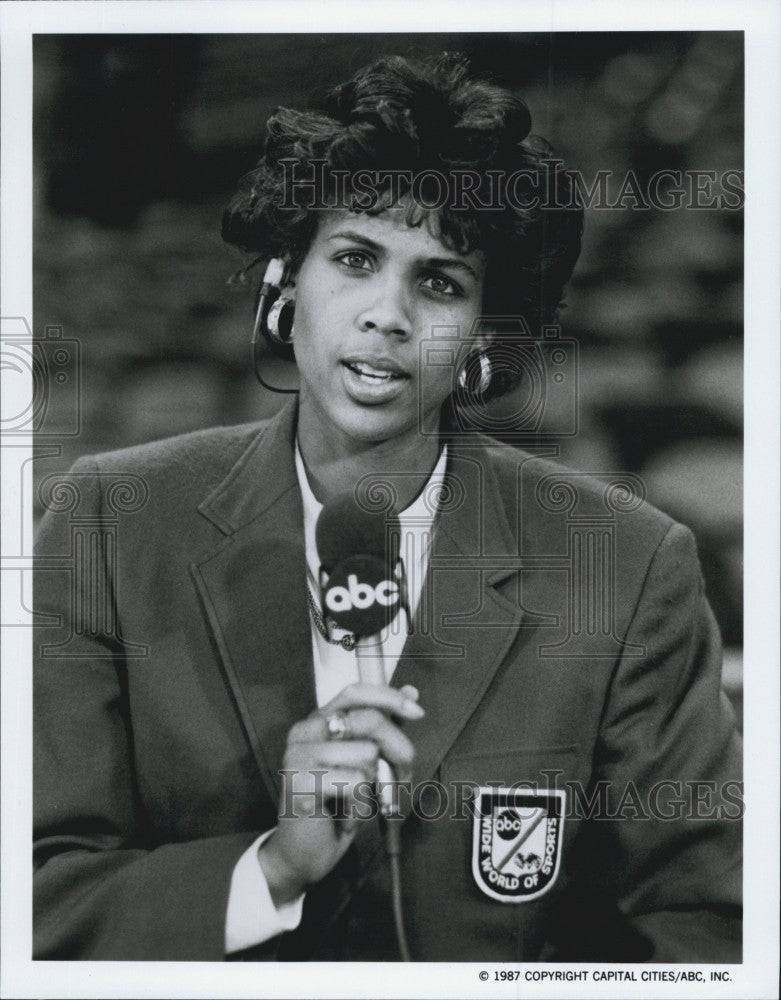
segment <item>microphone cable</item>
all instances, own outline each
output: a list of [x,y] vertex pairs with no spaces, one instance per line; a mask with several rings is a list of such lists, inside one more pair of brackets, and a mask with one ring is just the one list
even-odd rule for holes
[[401,830],[402,818],[399,814],[381,815],[386,851],[388,856],[391,879],[392,897],[392,905],[396,937],[400,956],[403,963],[412,961],[406,937],[403,908],[402,885],[400,865],[401,845]]

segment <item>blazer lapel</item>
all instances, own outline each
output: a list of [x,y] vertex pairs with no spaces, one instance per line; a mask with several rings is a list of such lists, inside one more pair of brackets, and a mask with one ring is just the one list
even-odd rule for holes
[[295,404],[289,404],[262,430],[230,473],[199,507],[200,512],[218,526],[225,536],[214,549],[190,567],[245,732],[273,801],[279,800],[280,770],[289,726],[316,708],[309,615],[306,599],[306,577],[302,505],[294,465]]
[[463,450],[454,445],[451,452],[448,473],[454,500],[439,513],[430,553],[428,571],[416,617],[415,630],[408,640],[393,677],[393,685],[414,684],[418,689],[427,717],[415,728],[413,736],[416,748],[416,781],[423,781],[431,777],[476,708],[515,637],[522,615],[520,607],[503,596],[498,586],[518,571],[517,546],[500,500],[489,458],[484,450]]

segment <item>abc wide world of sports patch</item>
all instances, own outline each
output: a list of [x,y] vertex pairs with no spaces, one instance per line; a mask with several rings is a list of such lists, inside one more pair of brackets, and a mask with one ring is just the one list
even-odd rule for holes
[[478,789],[474,814],[472,867],[477,886],[492,899],[508,903],[519,903],[531,900],[545,893],[555,881],[559,869],[566,799],[564,790],[537,792],[495,787]]

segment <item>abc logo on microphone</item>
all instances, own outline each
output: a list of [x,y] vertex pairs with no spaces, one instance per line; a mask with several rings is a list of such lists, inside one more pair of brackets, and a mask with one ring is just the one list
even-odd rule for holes
[[332,571],[323,590],[323,612],[338,625],[360,637],[370,636],[381,632],[396,616],[401,605],[401,591],[398,581],[389,578],[386,560],[370,555],[355,555],[343,560]]

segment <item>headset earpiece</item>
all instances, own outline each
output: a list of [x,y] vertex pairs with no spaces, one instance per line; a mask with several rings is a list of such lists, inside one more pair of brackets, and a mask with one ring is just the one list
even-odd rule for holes
[[293,338],[294,299],[280,294],[269,308],[266,320],[267,335],[276,346],[289,346]]
[[261,337],[275,355],[285,360],[294,361],[292,345],[294,301],[291,297],[282,295],[281,289],[287,280],[287,268],[285,262],[279,258],[273,258],[268,263],[258,298],[252,341],[256,372],[260,355]]
[[295,360],[292,344],[294,300],[290,297],[282,295],[281,288],[285,285],[287,277],[287,266],[281,258],[274,258],[269,261],[258,296],[252,340],[252,353],[254,373],[260,384],[271,391],[285,394],[297,392],[297,390],[279,388],[263,379],[264,366],[268,364],[268,349],[278,358],[291,362]]

